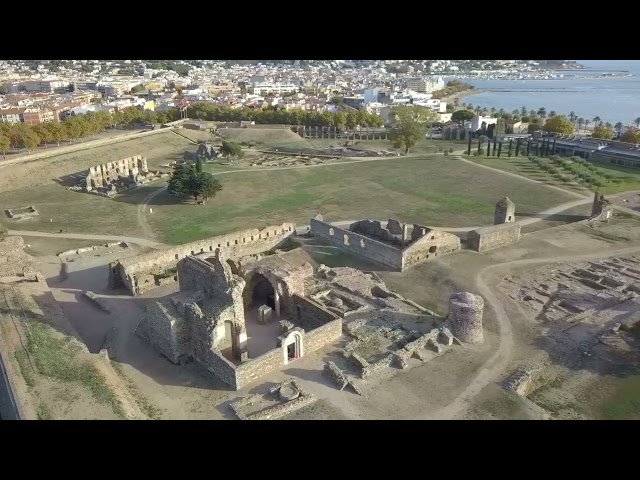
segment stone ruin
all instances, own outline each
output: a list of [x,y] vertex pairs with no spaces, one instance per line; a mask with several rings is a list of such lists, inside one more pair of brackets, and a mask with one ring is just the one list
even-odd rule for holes
[[[345,316],[343,331],[351,338],[341,351],[341,355],[326,363],[323,372],[341,391],[347,388],[362,396],[364,385],[372,379],[391,374],[394,367],[398,369],[406,369],[429,361],[443,354],[455,344],[478,343],[482,342],[482,309],[484,302],[481,297],[466,292],[453,295],[450,302],[450,311],[447,319],[440,318],[436,314],[410,302],[379,284],[389,297],[396,299],[395,304],[378,305],[376,310],[359,313],[354,320],[348,321]],[[380,291],[374,293],[375,287],[371,290],[374,296],[380,295]]]
[[195,154],[196,157],[204,157],[209,160],[212,160],[217,158],[219,154],[218,150],[217,150],[211,145],[207,142],[199,144],[197,152]]
[[135,156],[116,161],[89,167],[88,171],[76,185],[67,189],[72,190],[82,191],[110,197],[126,189],[148,183],[151,181],[168,176],[168,174],[157,171],[149,171],[146,158],[140,155]]
[[495,205],[494,221],[494,225],[496,225],[515,222],[515,204],[506,196]]
[[274,386],[264,395],[256,394],[244,397],[231,403],[230,406],[233,411],[240,420],[272,420],[280,418],[309,405],[317,400],[313,395],[302,390],[292,377],[290,379]]
[[611,218],[613,213],[613,208],[609,200],[605,199],[604,195],[597,191],[596,191],[594,195],[594,200],[592,206],[591,220],[607,220]]
[[27,206],[23,207],[16,208],[8,209],[4,212],[11,218],[16,220],[27,219],[32,218],[39,215],[39,212],[32,206]]

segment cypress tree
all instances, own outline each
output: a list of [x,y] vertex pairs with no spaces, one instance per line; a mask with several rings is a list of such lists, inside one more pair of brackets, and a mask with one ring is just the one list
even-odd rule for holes
[[469,135],[468,148],[468,154],[470,157],[471,153],[471,144],[472,138],[471,140],[471,135]]

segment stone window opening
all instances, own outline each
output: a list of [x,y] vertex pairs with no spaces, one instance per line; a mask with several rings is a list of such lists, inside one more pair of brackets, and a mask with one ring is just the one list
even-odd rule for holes
[[292,227],[290,226],[288,230],[291,232],[292,231]]
[[262,239],[262,235],[260,233],[258,236],[258,239]]
[[432,235],[431,238],[433,241],[435,239],[435,235]]
[[217,247],[220,248],[221,246],[221,244],[218,244]]
[[238,241],[237,238],[235,241],[235,245],[238,245]]
[[429,248],[429,253],[435,253],[437,249],[437,246],[434,245]]
[[209,247],[209,251],[213,251],[213,246],[210,245]]
[[252,241],[254,241],[254,236],[251,236],[250,239]]
[[245,243],[246,243],[246,238],[242,238],[242,242]]
[[230,246],[230,242],[228,240],[226,243],[227,248],[228,247]]
[[345,246],[349,246],[350,245],[349,242],[349,238],[347,234],[344,234],[343,241]]
[[330,228],[329,230],[329,234],[330,236],[334,236],[335,233],[333,228]]
[[277,235],[277,230],[274,230],[274,236]]
[[269,232],[266,232],[266,238],[269,238]]
[[204,251],[204,248],[201,248],[200,254],[201,253],[205,252]]
[[194,253],[194,250],[191,250],[191,255],[194,255],[195,251]]
[[508,217],[508,221],[511,221],[512,220],[512,216],[510,214]]

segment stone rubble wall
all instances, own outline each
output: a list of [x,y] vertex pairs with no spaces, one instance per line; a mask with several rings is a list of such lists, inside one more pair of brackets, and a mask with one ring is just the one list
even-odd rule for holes
[[[402,270],[423,262],[428,259],[452,253],[461,249],[461,241],[459,237],[450,233],[437,230],[428,230],[424,236],[414,241],[406,248],[402,252]],[[414,231],[416,230],[414,225]]]
[[322,326],[306,332],[304,338],[304,354],[307,355],[336,342],[342,338],[342,319],[338,317],[337,319],[330,321]]
[[[246,385],[258,379],[267,374],[280,369],[285,366],[284,359],[283,348],[275,348],[254,359],[244,362],[235,368],[235,379],[236,389],[240,389]],[[306,352],[306,344],[305,346],[305,354]]]
[[402,271],[402,252],[400,249],[358,234],[346,229],[344,229],[316,219],[310,219],[310,232],[314,235],[324,239],[328,241],[332,244],[352,253],[381,264],[389,266],[399,271]]
[[519,241],[521,228],[520,224],[510,223],[502,224],[480,228],[469,232],[467,236],[467,241],[469,248],[478,252],[482,252],[514,244]]
[[163,302],[151,302],[147,304],[147,313],[136,329],[136,334],[143,338],[157,349],[173,363],[179,363],[179,359],[182,355],[186,354],[188,350],[185,337],[180,331],[185,329],[184,321],[171,306]]
[[[302,328],[306,331],[310,331],[336,319],[340,318],[339,316],[331,312],[316,302],[312,300],[296,294],[292,295],[292,300],[294,307],[292,317],[294,324]],[[298,318],[298,310],[300,313],[300,318]]]
[[[272,249],[289,237],[295,234],[295,225],[291,223],[284,223],[278,226],[270,226],[263,229],[249,229],[185,244],[153,251],[113,262],[109,266],[109,288],[116,288],[125,287],[133,296],[141,293],[156,286],[152,273],[160,273],[175,267],[180,259],[190,255],[196,255],[202,253],[212,254],[216,248],[220,248],[227,258],[260,253]],[[143,288],[144,280],[148,280],[147,286]]]

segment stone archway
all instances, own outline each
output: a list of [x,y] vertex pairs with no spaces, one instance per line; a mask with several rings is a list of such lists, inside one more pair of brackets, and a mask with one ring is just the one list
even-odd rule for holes
[[243,293],[243,302],[245,311],[256,309],[263,305],[267,305],[271,307],[275,314],[275,319],[280,316],[281,298],[277,283],[270,279],[260,272],[254,272],[246,283]]
[[304,356],[304,346],[303,337],[300,332],[293,330],[288,333],[282,342],[282,347],[283,360],[285,365]]

